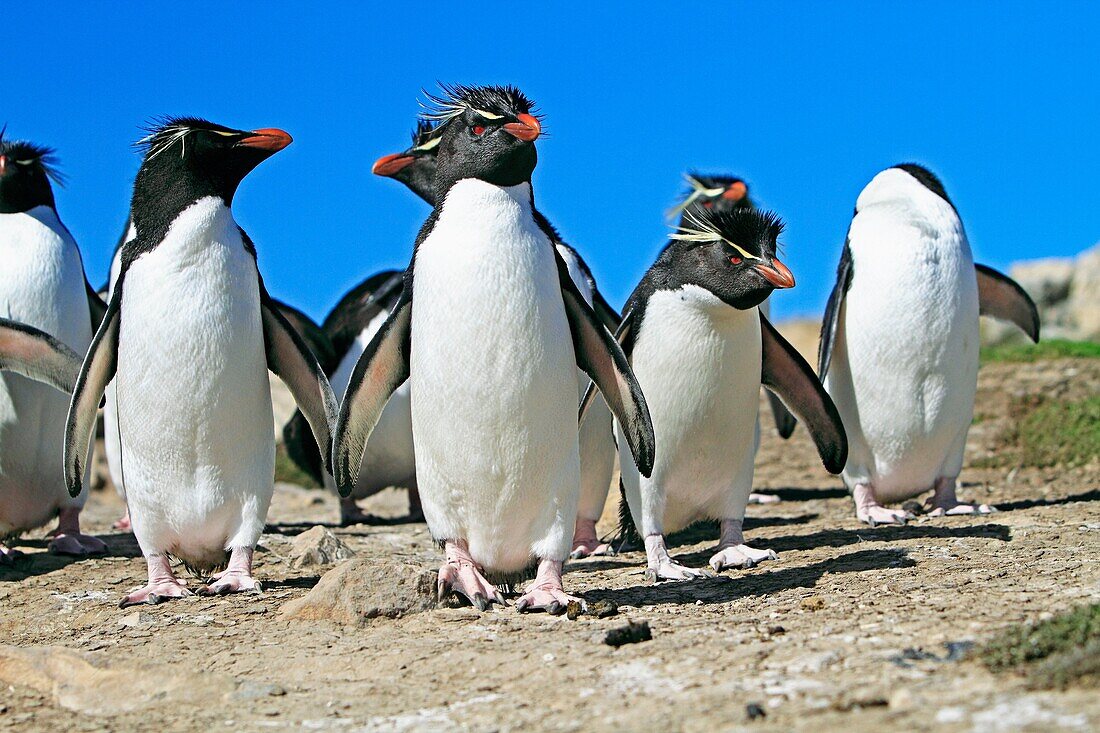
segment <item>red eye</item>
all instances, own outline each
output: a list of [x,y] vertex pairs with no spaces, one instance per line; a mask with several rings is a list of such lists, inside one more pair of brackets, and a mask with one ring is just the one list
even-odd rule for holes
[[742,263],[742,258],[734,256],[736,257],[730,257],[730,262],[734,265],[738,265]]
[[480,125],[475,125],[472,129],[473,134],[478,136],[482,135],[485,131],[487,127]]
[[703,202],[703,204],[704,208],[708,209],[712,209],[714,205],[712,201],[705,201],[707,202]]

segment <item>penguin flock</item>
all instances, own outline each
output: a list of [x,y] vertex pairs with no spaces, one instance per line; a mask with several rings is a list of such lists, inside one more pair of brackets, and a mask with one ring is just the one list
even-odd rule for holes
[[[768,321],[768,296],[796,284],[780,257],[780,216],[756,208],[742,178],[689,174],[674,233],[618,313],[605,299],[583,258],[537,208],[531,181],[543,121],[530,99],[513,86],[444,86],[426,99],[409,148],[378,159],[372,173],[398,180],[432,207],[413,244],[408,268],[375,273],[347,293],[320,325],[269,294],[258,269],[255,245],[233,217],[233,194],[250,171],[293,141],[280,129],[241,130],[190,117],[160,119],[137,144],[143,157],[104,299],[88,284],[76,242],[59,218],[51,184],[61,181],[52,149],[0,135],[0,475],[0,563],[18,562],[17,535],[57,519],[49,551],[74,556],[103,554],[105,543],[79,530],[100,407],[110,473],[129,510],[118,526],[132,528],[148,565],[148,583],[125,594],[121,606],[186,596],[258,590],[251,564],[273,494],[275,452],[268,370],[284,380],[299,409],[282,431],[288,454],[301,468],[338,495],[345,525],[366,519],[357,502],[389,486],[408,491],[409,521],[424,521],[442,553],[438,597],[454,594],[483,611],[495,604],[558,614],[577,601],[562,584],[567,560],[615,551],[595,532],[618,462],[622,542],[644,547],[650,580],[679,581],[777,558],[773,551],[748,545],[742,527],[748,502],[775,500],[752,492],[762,387],[782,438],[803,422],[828,473],[842,475],[860,520],[873,524],[904,524],[912,514],[885,506],[929,492],[929,515],[984,514],[994,509],[960,502],[955,493],[978,380],[979,314],[1011,321],[1037,342],[1040,324],[1034,303],[1014,281],[974,261],[960,217],[939,180],[924,167],[905,163],[880,172],[859,195],[824,319],[817,373]],[[719,522],[720,539],[705,569],[685,567],[669,554],[665,536],[701,519]],[[177,572],[181,564],[202,581],[193,591]]]

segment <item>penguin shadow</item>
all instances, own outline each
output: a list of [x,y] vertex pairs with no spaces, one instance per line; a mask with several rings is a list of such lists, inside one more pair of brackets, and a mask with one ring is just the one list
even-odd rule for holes
[[723,575],[689,581],[639,585],[618,589],[598,589],[585,592],[584,598],[588,605],[606,599],[621,606],[628,605],[640,608],[649,606],[693,604],[700,600],[705,604],[719,604],[754,596],[766,596],[794,588],[814,588],[824,574],[856,573],[915,567],[917,563],[909,557],[905,549],[878,549],[874,550],[859,550],[834,558],[799,567],[782,568],[765,573],[746,573],[733,576]]
[[769,489],[759,489],[760,493],[777,495],[782,502],[800,502],[816,500],[846,498],[850,495],[844,487],[814,488],[797,488]]
[[321,576],[317,575],[307,575],[309,576],[290,577],[278,579],[264,579],[261,584],[265,590],[288,589],[311,590],[319,581]]
[[48,574],[62,569],[72,564],[107,558],[134,558],[141,557],[141,552],[134,536],[130,533],[95,535],[107,544],[107,552],[99,555],[75,556],[54,554],[46,551],[50,542],[49,538],[19,540],[14,545],[16,549],[33,549],[42,551],[25,553],[11,565],[0,565],[0,582],[17,582],[30,577]]
[[[843,529],[824,530],[802,535],[791,535],[757,539],[753,544],[758,547],[772,549],[778,552],[812,549],[825,546],[838,547],[869,542],[893,542],[907,540],[939,540],[953,538],[977,538],[994,539],[1006,542],[1011,540],[1011,529],[1003,524],[987,523],[970,526],[924,525],[895,525],[872,528],[868,527],[853,530]],[[705,561],[709,556],[703,557],[704,553],[697,553]]]
[[357,527],[387,527],[420,524],[425,524],[423,519],[410,516],[386,517],[371,515],[364,521],[351,524],[343,524],[339,522],[289,522],[266,524],[263,533],[287,536],[296,536],[314,527],[319,526],[334,530],[353,530]]
[[1100,489],[1094,489],[1082,493],[1054,500],[1036,499],[1029,499],[1003,503],[998,503],[994,505],[1000,513],[1047,506],[1054,506],[1082,502],[1100,501]]

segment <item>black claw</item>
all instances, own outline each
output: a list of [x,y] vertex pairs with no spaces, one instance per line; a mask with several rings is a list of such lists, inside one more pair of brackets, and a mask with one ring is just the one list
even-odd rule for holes
[[224,596],[229,594],[232,592],[230,587],[226,584],[215,589],[216,594],[220,596]]
[[156,593],[150,593],[145,600],[148,605],[158,605],[166,600],[166,599]]
[[520,599],[516,604],[517,611],[521,613],[525,613],[529,605],[529,601],[525,599]]
[[479,592],[474,594],[472,601],[473,605],[480,611],[484,612],[490,607],[491,603],[486,596]]
[[562,615],[565,611],[566,607],[559,602],[555,600],[550,603],[546,610],[549,615],[556,616]]

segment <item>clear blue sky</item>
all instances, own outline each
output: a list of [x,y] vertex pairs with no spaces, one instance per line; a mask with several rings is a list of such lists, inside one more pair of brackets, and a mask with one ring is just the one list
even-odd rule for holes
[[799,285],[775,301],[779,317],[821,312],[856,195],[876,171],[905,160],[925,163],[942,176],[963,217],[978,259],[1002,268],[1016,259],[1073,254],[1100,240],[1100,7],[1095,3],[954,3],[690,3],[558,4],[403,4],[308,10],[280,2],[159,4],[159,9],[110,9],[99,3],[5,4],[2,117],[12,135],[56,146],[70,184],[58,193],[59,211],[81,244],[92,283],[105,280],[110,252],[126,218],[130,183],[140,161],[130,147],[143,121],[157,114],[197,114],[237,128],[283,127],[296,142],[248,176],[238,195],[234,211],[257,245],[269,290],[320,318],[347,288],[378,268],[404,266],[427,208],[397,183],[370,175],[372,161],[406,146],[420,89],[436,82],[516,83],[540,104],[551,137],[540,141],[535,186],[538,205],[587,258],[612,304],[620,305],[664,242],[668,229],[662,214],[678,194],[685,168],[734,172],[748,179],[754,198],[779,212],[789,225],[782,243]]

